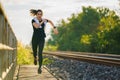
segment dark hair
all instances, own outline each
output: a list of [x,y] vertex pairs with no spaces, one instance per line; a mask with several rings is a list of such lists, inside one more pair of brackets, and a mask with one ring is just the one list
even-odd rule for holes
[[34,9],[30,9],[30,12],[32,16],[34,16],[39,12],[41,12],[43,15],[43,11],[40,9],[36,10]]

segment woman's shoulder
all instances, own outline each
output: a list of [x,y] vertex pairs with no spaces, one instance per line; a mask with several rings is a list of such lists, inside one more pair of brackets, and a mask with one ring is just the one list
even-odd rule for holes
[[42,18],[42,20],[46,20],[47,23],[48,21],[48,19],[44,18]]
[[34,17],[31,21],[32,23],[35,22]]
[[34,23],[32,22],[36,22],[36,17],[35,17],[33,18],[32,18],[31,22]]

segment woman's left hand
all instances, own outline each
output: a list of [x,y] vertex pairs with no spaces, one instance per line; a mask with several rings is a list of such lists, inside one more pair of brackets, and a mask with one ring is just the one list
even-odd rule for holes
[[54,33],[54,34],[58,34],[58,32],[57,28],[55,28],[53,29]]

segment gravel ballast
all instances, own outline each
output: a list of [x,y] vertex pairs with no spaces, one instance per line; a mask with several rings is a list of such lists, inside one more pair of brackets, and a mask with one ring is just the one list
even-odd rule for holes
[[116,66],[109,66],[97,64],[94,64],[86,62],[79,61],[67,59],[57,58],[58,57],[46,56],[50,59],[54,61],[54,62],[45,66],[48,68],[49,68],[50,72],[56,76],[59,80],[120,80],[120,67]]

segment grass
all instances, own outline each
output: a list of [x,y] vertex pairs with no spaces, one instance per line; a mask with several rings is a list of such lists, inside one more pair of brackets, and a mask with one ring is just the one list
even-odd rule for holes
[[[33,65],[33,58],[34,60],[33,56],[32,51],[30,46],[24,46],[20,41],[18,44],[17,57],[17,61],[18,65]],[[43,65],[46,65],[52,63],[53,61],[48,58],[45,57],[43,60]]]

